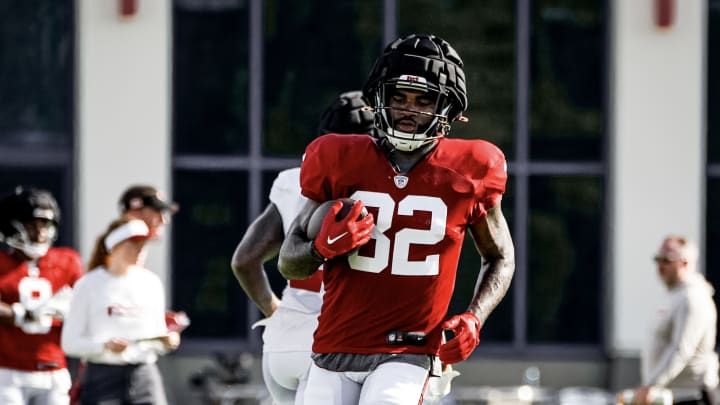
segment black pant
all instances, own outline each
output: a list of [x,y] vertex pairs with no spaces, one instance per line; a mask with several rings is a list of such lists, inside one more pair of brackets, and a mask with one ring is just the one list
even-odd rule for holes
[[702,391],[702,398],[698,400],[684,401],[674,402],[674,405],[720,405],[718,401],[718,395],[715,389],[703,388]]
[[80,404],[85,405],[94,405],[100,403],[111,403],[119,405],[155,405],[167,403],[162,380],[159,370],[155,364],[131,365],[108,365],[88,363],[84,375],[80,391]]
[[703,390],[703,399],[707,402],[704,402],[708,405],[720,405],[720,396],[718,392],[717,388],[713,389],[706,388],[704,389]]

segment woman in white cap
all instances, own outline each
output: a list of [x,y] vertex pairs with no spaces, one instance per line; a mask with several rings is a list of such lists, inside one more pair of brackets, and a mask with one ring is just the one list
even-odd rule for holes
[[164,288],[160,279],[156,274],[138,264],[150,234],[147,225],[141,220],[120,219],[112,222],[106,231],[97,239],[91,259],[88,265],[89,271],[76,283],[69,313],[66,317],[62,333],[62,347],[68,356],[81,358],[87,362],[80,390],[80,403],[167,404],[161,375],[156,365],[157,357],[179,347],[180,339],[178,332],[168,332],[165,321],[165,299]]

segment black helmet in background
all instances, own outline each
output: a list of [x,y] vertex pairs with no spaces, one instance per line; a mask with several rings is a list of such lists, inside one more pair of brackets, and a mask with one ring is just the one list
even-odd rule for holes
[[[45,255],[57,237],[57,230],[60,220],[60,211],[56,200],[49,191],[35,188],[25,188],[18,186],[13,192],[4,196],[0,200],[0,241],[12,249],[20,251],[31,260],[35,260]],[[27,228],[28,224],[38,219],[42,221],[47,233],[43,241],[35,240]]]
[[322,135],[328,133],[353,134],[371,134],[375,129],[373,112],[364,98],[360,90],[344,92],[340,94],[331,105],[327,107],[321,115],[317,134]]

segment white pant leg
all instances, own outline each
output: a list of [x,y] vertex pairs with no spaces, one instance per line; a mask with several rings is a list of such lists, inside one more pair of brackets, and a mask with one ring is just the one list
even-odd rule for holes
[[313,335],[318,323],[317,319],[318,313],[304,313],[286,308],[280,307],[268,318],[257,323],[257,324],[266,326],[263,333],[263,352],[285,352],[304,351],[311,352],[313,343]]
[[69,404],[69,391],[71,384],[71,378],[67,369],[51,371],[21,371],[9,369],[0,369],[0,404],[17,405],[23,405],[30,403],[41,405],[65,405]]
[[303,397],[304,404],[311,405],[317,404],[328,405],[357,405],[362,385],[355,379],[350,378],[349,375],[368,374],[366,373],[351,373],[335,372],[323,369],[312,363]]
[[[304,375],[299,378],[298,385],[296,392],[295,403],[294,405],[305,405],[304,399],[305,389],[306,391],[309,376],[310,366],[308,366]],[[312,365],[312,359],[310,363]]]
[[310,352],[267,352],[263,354],[263,374],[266,386],[272,397],[276,405],[287,405],[300,404],[303,402],[298,402],[306,383],[311,362]]
[[276,405],[302,405],[302,397],[312,359],[311,358],[312,337],[317,324],[317,313],[305,313],[280,306],[272,316],[258,323],[266,326],[263,335],[263,374],[266,385]]
[[0,403],[8,405],[25,405],[26,402],[23,395],[23,390],[20,386],[6,385],[0,385]]
[[449,395],[451,391],[451,381],[461,373],[453,369],[451,365],[446,365],[440,377],[432,376],[429,378],[427,388],[424,397],[423,405],[437,405],[443,403],[443,399]]
[[41,405],[68,405],[70,402],[69,389],[64,391],[55,389],[53,390],[41,392],[34,396],[35,402],[32,404]]
[[398,362],[388,362],[381,365],[371,372],[364,382],[358,404],[363,405],[417,405],[420,403],[425,386],[430,372],[422,367],[406,363]]

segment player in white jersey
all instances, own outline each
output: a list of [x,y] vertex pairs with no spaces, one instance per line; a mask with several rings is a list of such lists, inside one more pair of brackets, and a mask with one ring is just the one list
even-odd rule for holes
[[[289,281],[280,300],[271,289],[262,263],[277,255],[287,230],[305,201],[300,192],[299,167],[280,171],[270,191],[270,202],[261,215],[253,221],[236,248],[232,260],[232,269],[240,285],[267,318],[257,323],[265,326],[263,337],[263,375],[265,383],[276,405],[301,404],[303,391],[311,362],[310,358],[313,336],[322,302],[322,272],[316,272],[310,279]],[[330,107],[322,114],[318,133],[345,133],[362,134],[370,132],[374,128],[372,112],[364,109],[366,104],[360,91],[352,91],[340,95]]]

